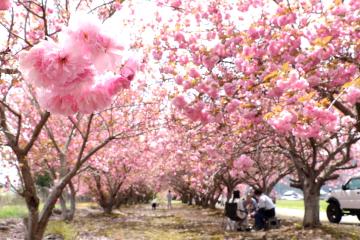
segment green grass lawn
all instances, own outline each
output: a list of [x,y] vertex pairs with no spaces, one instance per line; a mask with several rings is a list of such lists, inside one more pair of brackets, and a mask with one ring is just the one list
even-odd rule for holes
[[28,212],[27,209],[25,205],[6,205],[4,206],[0,206],[0,218],[19,218],[24,217],[27,213]]
[[[28,212],[25,203],[23,204],[18,203],[16,204],[8,204],[1,206],[0,204],[0,219],[3,218],[21,218],[25,216]],[[98,206],[96,203],[92,202],[80,202],[82,203],[77,203],[77,206],[76,206],[78,209],[83,208],[87,208],[93,206]],[[43,206],[43,203],[40,203],[39,211],[40,210],[41,210]],[[56,208],[60,208],[59,204],[54,207]]]
[[[28,213],[27,207],[26,207],[25,203],[23,204],[10,204],[2,206],[0,206],[0,219],[3,218],[21,218],[27,215]],[[44,204],[40,202],[39,211],[43,208]],[[59,205],[54,206],[58,208],[59,208]]]
[[[304,208],[304,204],[303,200],[277,200],[276,203],[276,207],[282,208],[297,209],[303,210]],[[320,200],[320,211],[324,211],[325,213],[328,203],[324,200]]]

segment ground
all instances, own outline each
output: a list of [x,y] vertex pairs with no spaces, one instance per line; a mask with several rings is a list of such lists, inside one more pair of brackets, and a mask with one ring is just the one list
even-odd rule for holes
[[[143,239],[155,240],[170,239],[168,240],[197,239],[261,239],[301,239],[305,240],[312,239],[360,239],[360,230],[358,226],[354,225],[339,225],[324,223],[320,229],[310,230],[303,230],[298,219],[293,218],[281,217],[281,228],[274,230],[246,233],[248,232],[230,232],[224,231],[224,218],[221,210],[214,210],[204,209],[197,207],[184,205],[179,203],[174,205],[174,209],[168,210],[163,207],[154,211],[151,209],[150,205],[141,205],[129,206],[121,208],[110,215],[102,214],[99,208],[87,205],[81,205],[73,222],[69,224],[64,223],[54,218],[49,225],[47,234],[60,234],[64,235],[65,239],[78,240],[100,240],[119,239],[139,240]],[[22,239],[22,230],[21,221],[17,218],[0,220],[1,223],[9,222],[10,229],[0,233],[0,239]]]

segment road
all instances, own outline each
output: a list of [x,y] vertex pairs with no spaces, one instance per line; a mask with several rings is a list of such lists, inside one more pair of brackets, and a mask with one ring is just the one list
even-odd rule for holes
[[[276,214],[281,217],[281,216],[286,217],[290,217],[302,219],[304,215],[304,210],[297,209],[281,208],[276,208]],[[360,222],[356,216],[343,216],[341,222],[341,223],[356,224],[360,224]],[[323,222],[329,222],[326,215],[326,212],[320,212],[320,220]]]

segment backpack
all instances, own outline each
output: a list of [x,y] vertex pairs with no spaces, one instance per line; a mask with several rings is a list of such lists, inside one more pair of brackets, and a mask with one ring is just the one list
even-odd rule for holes
[[226,202],[225,205],[225,216],[229,218],[234,221],[237,221],[241,219],[237,216],[237,203],[232,202],[230,203],[231,202]]

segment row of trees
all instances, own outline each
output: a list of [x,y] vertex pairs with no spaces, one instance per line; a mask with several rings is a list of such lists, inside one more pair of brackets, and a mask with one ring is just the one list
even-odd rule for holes
[[[218,0],[198,1],[160,0],[157,4],[143,3],[155,14],[144,19],[133,1],[110,1],[100,5],[91,0],[69,1],[15,0],[2,2],[0,20],[2,32],[0,55],[0,136],[2,157],[18,168],[22,184],[18,192],[25,200],[29,213],[25,221],[27,239],[41,239],[56,202],[60,201],[65,219],[73,219],[79,175],[83,178],[87,189],[107,213],[127,200],[125,196],[135,196],[134,192],[149,194],[159,189],[164,181],[170,183],[183,198],[191,197],[204,206],[213,206],[224,188],[230,193],[240,182],[269,193],[278,181],[290,174],[293,186],[303,190],[305,199],[304,226],[319,226],[319,190],[327,181],[337,179],[339,170],[354,169],[354,146],[359,139],[359,38],[358,26],[360,6],[356,0],[319,2],[315,1],[222,1]],[[40,210],[35,175],[47,171],[53,180],[50,193]],[[112,36],[96,18],[105,23],[115,19],[112,27],[120,30],[122,39]],[[70,196],[70,211],[66,211],[65,190]],[[80,11],[86,11],[91,17],[73,18]],[[140,31],[127,34],[121,31],[127,28]],[[127,56],[140,55],[137,61]],[[134,83],[135,72],[139,75]]]
[[220,196],[227,192],[227,200],[229,200],[234,189],[241,184],[245,184],[255,189],[261,190],[267,194],[274,194],[273,190],[275,185],[286,176],[293,174],[295,169],[283,151],[276,145],[276,141],[268,136],[257,134],[254,132],[246,130],[239,130],[239,126],[230,125],[230,126],[211,124],[203,125],[195,124],[181,117],[177,119],[173,115],[173,120],[169,126],[169,136],[175,136],[172,138],[168,138],[167,145],[171,150],[175,145],[177,150],[167,158],[171,159],[167,174],[163,178],[169,182],[184,202],[195,200],[195,204],[214,208]]
[[[18,168],[21,186],[15,190],[25,200],[29,213],[24,222],[26,231],[25,238],[31,240],[42,239],[48,222],[57,201],[60,200],[64,219],[72,220],[75,209],[75,196],[78,188],[76,180],[80,174],[87,173],[85,177],[89,186],[96,186],[98,203],[107,211],[111,211],[113,184],[118,184],[117,191],[124,184],[122,191],[131,191],[130,196],[141,196],[136,189],[148,193],[150,189],[142,189],[141,178],[131,179],[133,175],[140,174],[136,161],[145,160],[136,155],[136,144],[140,144],[138,138],[158,129],[157,117],[159,113],[159,104],[154,97],[144,98],[146,94],[145,85],[139,81],[136,91],[128,89],[138,67],[135,60],[125,58],[127,50],[95,19],[107,20],[120,7],[122,1],[113,1],[107,4],[97,5],[91,1],[24,1],[20,0],[1,6],[1,19],[2,35],[7,32],[6,39],[1,39],[0,60],[1,60],[0,115],[2,157],[11,162]],[[36,184],[36,176],[43,172],[50,173],[53,183],[41,210]],[[93,17],[75,19],[70,17],[80,10],[94,12]],[[63,192],[70,192],[70,212],[66,208],[66,199]],[[104,183],[104,176],[109,179],[116,178],[115,182]],[[128,200],[117,200],[117,205]],[[127,144],[134,144],[127,149]],[[116,150],[110,153],[109,148]],[[125,182],[125,177],[130,179]]]
[[[271,149],[283,157],[271,156],[280,166],[284,157],[288,166],[294,170],[292,185],[304,191],[305,205],[304,226],[319,226],[319,192],[322,185],[338,177],[338,171],[355,167],[352,148],[359,139],[359,95],[358,85],[360,69],[359,60],[359,32],[355,22],[359,20],[359,4],[355,1],[255,1],[218,1],[214,0],[201,4],[196,1],[162,1],[162,6],[171,8],[169,16],[163,17],[164,24],[155,26],[159,36],[154,41],[153,58],[162,66],[160,70],[165,80],[171,80],[179,86],[178,93],[173,102],[177,109],[193,121],[219,129],[229,126],[241,126],[238,138],[245,132],[245,139],[258,134],[265,142],[258,141],[259,147]],[[220,138],[214,146],[224,143],[221,134],[215,134]],[[207,130],[206,137],[212,134]]]

